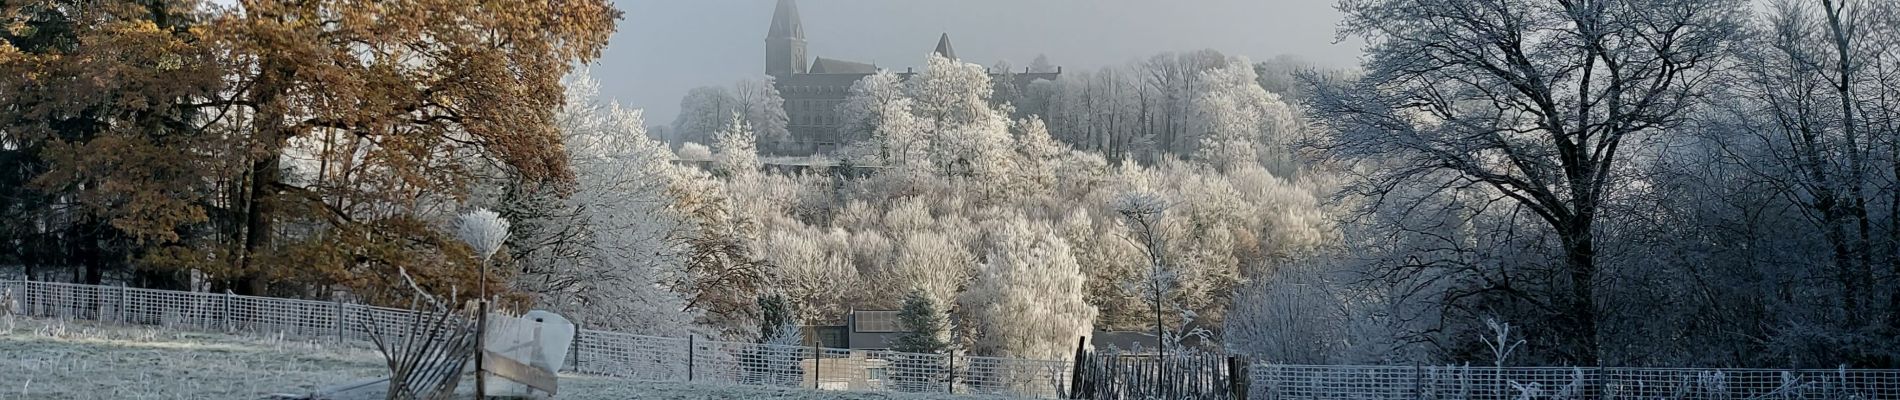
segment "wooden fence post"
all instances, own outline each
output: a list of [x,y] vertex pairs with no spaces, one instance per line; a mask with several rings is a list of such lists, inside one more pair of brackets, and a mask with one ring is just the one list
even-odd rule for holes
[[1241,397],[1240,392],[1240,385],[1238,379],[1238,358],[1230,355],[1227,359],[1227,363],[1226,367],[1229,398],[1234,399],[1238,399]]
[[1086,380],[1085,369],[1092,367],[1091,356],[1086,350],[1088,336],[1080,336],[1076,349],[1072,369],[1071,384],[1069,390],[1069,398],[1076,399],[1085,398],[1081,395],[1085,390],[1087,384]]
[[475,399],[480,400],[485,398],[487,386],[485,376],[486,365],[484,364],[486,351],[485,346],[486,318],[488,310],[488,304],[485,298],[478,303],[478,311],[476,329],[475,352],[476,376]]

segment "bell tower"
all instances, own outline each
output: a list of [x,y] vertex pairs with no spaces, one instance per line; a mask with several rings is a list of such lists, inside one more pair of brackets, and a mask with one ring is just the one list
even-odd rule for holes
[[765,74],[776,77],[807,73],[806,42],[795,0],[778,0],[766,41],[765,58]]

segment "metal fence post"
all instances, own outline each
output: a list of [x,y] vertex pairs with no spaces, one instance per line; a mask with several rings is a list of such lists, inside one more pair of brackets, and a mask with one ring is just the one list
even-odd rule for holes
[[583,331],[580,327],[580,323],[575,323],[575,334],[572,342],[570,345],[570,354],[569,359],[573,366],[572,369],[573,372],[580,372],[579,348],[582,340],[581,335]]
[[227,288],[222,298],[222,310],[220,313],[220,319],[223,330],[227,332],[232,331],[231,299],[234,294]]
[[1414,364],[1414,378],[1413,380],[1414,386],[1413,390],[1414,398],[1423,399],[1422,390],[1422,385],[1423,379],[1421,365],[1415,361]]
[[335,314],[335,326],[336,338],[339,343],[346,341],[346,324],[345,320],[346,316],[345,306],[341,298],[334,301],[336,313]]
[[123,283],[118,286],[117,315],[118,322],[123,323],[130,323],[126,311],[128,307],[127,302],[127,288]]
[[821,363],[822,355],[819,346],[819,341],[814,340],[812,345],[813,361],[813,378],[814,382],[813,387],[815,389],[819,389],[821,385],[822,372]]
[[955,367],[956,355],[955,351],[952,351],[948,354],[946,376],[947,393],[954,394],[956,377],[955,372]]
[[687,382],[693,382],[695,378],[695,358],[696,346],[695,337],[689,334],[687,338],[688,340],[687,357]]

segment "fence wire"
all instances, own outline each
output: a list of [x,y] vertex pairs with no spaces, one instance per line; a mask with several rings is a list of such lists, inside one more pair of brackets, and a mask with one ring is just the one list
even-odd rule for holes
[[[1900,399],[1900,370],[1840,369],[1793,370],[1759,369],[1479,367],[1473,366],[1330,366],[1258,364],[1248,367],[1246,387],[1254,400],[1380,400],[1391,399],[1516,400],[1622,399],[1717,400]],[[980,394],[1061,399],[1074,393],[1071,362],[771,345],[649,336],[581,329],[570,349],[565,372],[649,381],[688,382],[863,391]],[[409,328],[415,322],[413,311],[348,303],[0,279],[0,314],[72,319],[272,337],[365,344],[373,332],[395,332]]]
[[[582,329],[578,331],[563,372],[649,381],[690,382],[836,390],[930,393],[969,393],[1058,399],[1067,393],[1072,366],[1069,362],[981,357],[960,358],[947,355],[773,345],[650,336]],[[221,332],[253,336],[365,344],[375,332],[404,332],[416,322],[413,311],[350,303],[58,283],[0,279],[0,313]]]
[[1251,367],[1251,398],[1269,400],[1372,400],[1395,399],[1522,400],[1616,399],[1641,400],[1808,400],[1900,399],[1900,370],[1848,369],[1781,370],[1776,369],[1605,368],[1433,366],[1335,366],[1262,364]]

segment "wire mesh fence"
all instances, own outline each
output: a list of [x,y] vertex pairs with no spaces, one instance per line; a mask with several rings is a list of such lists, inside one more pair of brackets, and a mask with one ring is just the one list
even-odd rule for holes
[[[582,329],[577,333],[562,371],[646,381],[687,382],[863,391],[888,391],[926,393],[965,393],[1050,398],[1063,397],[1070,383],[1070,362],[907,353],[887,351],[805,347],[648,336]],[[414,311],[347,303],[220,294],[0,279],[0,313],[221,332],[253,336],[365,344],[379,332],[403,332],[417,322]]]
[[[1763,369],[1611,368],[1428,366],[1358,366],[1257,364],[1246,367],[1244,383],[1225,382],[1216,371],[1196,375],[1219,383],[1241,384],[1251,400],[1368,400],[1403,399],[1488,400],[1630,399],[1713,400],[1900,399],[1900,370],[1844,369],[1789,370]],[[581,329],[570,349],[563,371],[636,380],[813,388],[837,390],[977,394],[1049,398],[1077,396],[1075,364],[1070,362],[789,346],[649,336]],[[0,279],[0,314],[72,319],[365,345],[373,334],[408,329],[416,322],[413,311],[348,303]],[[1134,393],[1134,389],[1099,390],[1115,376],[1142,376],[1138,365],[1120,361],[1086,368],[1081,375],[1096,376],[1087,397],[1104,398],[1098,393]],[[1218,371],[1221,367],[1203,363],[1164,369]],[[1184,381],[1176,386],[1206,382]]]
[[1611,368],[1424,366],[1339,366],[1258,364],[1250,368],[1251,398],[1270,400],[1365,400],[1400,399],[1515,400],[1615,399],[1672,400],[1739,400],[1743,399],[1782,400],[1824,400],[1900,399],[1900,370],[1844,369],[1790,370],[1762,369]]

